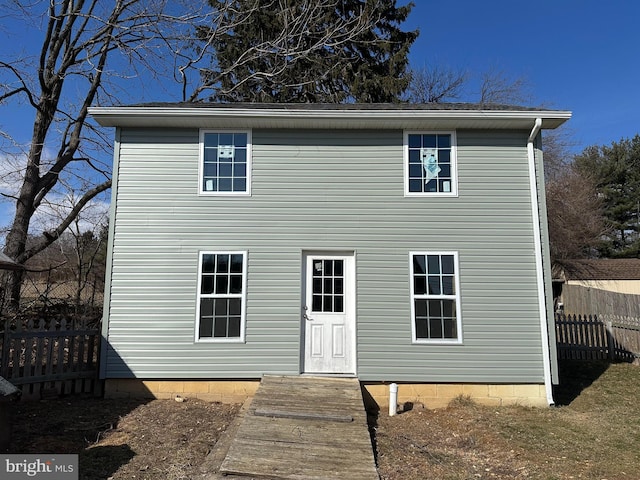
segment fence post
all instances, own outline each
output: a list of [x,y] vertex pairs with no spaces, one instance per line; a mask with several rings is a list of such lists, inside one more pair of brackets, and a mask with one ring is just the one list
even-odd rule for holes
[[614,361],[616,357],[616,351],[615,338],[612,332],[613,327],[611,319],[607,317],[606,322],[606,330],[607,344],[608,360]]

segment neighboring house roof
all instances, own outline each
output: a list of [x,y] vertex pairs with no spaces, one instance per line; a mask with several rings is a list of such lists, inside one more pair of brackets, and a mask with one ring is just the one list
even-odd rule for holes
[[628,259],[602,259],[580,260],[573,260],[565,263],[563,268],[565,280],[640,280],[640,259],[636,258],[630,258]]
[[557,128],[571,117],[571,112],[527,107],[491,104],[451,103],[411,104],[406,103],[390,104],[270,104],[248,103],[183,103],[154,103],[126,106],[102,107],[91,107],[89,112],[101,126],[164,127],[207,128],[225,126],[229,128],[319,128],[364,129],[371,128],[399,129],[460,128],[510,129],[531,129],[536,119],[540,118],[544,129]]
[[16,262],[6,255],[0,252],[0,270],[18,270],[24,268],[24,267]]

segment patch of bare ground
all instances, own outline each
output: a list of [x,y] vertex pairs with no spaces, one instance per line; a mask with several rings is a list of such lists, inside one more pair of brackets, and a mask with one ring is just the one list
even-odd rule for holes
[[108,479],[117,480],[183,480],[203,477],[199,469],[204,460],[237,413],[240,405],[227,405],[188,399],[181,403],[170,400],[155,400],[143,403],[125,399],[70,398],[43,402],[26,402],[15,405],[11,451],[17,453],[80,453],[80,478],[88,480]]

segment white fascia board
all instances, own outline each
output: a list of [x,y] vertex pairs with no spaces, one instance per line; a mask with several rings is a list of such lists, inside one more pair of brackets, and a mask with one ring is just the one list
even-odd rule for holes
[[530,110],[525,111],[509,110],[435,110],[413,109],[385,110],[365,109],[361,110],[345,109],[270,109],[266,108],[254,109],[247,108],[165,107],[94,107],[89,109],[89,113],[101,126],[206,128],[340,128],[409,129],[438,128],[480,128],[529,129],[532,122],[537,118],[542,118],[542,128],[554,129],[572,117],[570,111],[560,111]]

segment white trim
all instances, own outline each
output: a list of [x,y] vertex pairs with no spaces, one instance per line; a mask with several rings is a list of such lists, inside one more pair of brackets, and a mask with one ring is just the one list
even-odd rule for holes
[[[248,251],[207,250],[198,252],[198,274],[196,298],[196,318],[194,336],[195,343],[245,343],[246,315],[247,268],[247,263]],[[229,255],[240,254],[243,256],[242,287],[242,294],[201,295],[202,271],[203,256],[208,254],[217,255]],[[241,311],[240,336],[231,338],[211,337],[199,338],[200,316],[200,306],[202,298],[241,298]]]
[[[404,197],[458,197],[458,187],[457,136],[455,130],[448,131],[429,130],[431,131],[419,130],[420,131],[405,130],[403,133],[403,164],[404,186]],[[412,134],[421,135],[451,135],[450,157],[451,171],[451,192],[409,192],[409,155],[408,136]]]
[[[251,196],[252,160],[252,133],[251,129],[221,129],[203,128],[199,130],[199,146],[198,150],[199,154],[198,177],[198,195],[203,197],[212,196]],[[204,165],[204,136],[208,133],[242,133],[247,134],[246,159],[246,191],[207,191],[203,189]]]
[[[459,256],[457,251],[409,251],[409,283],[411,326],[412,344],[451,345],[460,345],[463,343],[462,332],[461,298],[460,289],[460,281]],[[436,255],[440,256],[445,255],[452,255],[454,259],[455,276],[454,274],[455,286],[456,323],[457,333],[457,338],[453,339],[416,339],[415,314],[414,272],[413,265],[413,259],[415,255]],[[427,298],[440,299],[452,299],[451,295],[428,295]]]
[[298,105],[288,105],[282,108],[219,107],[189,107],[181,105],[147,106],[105,107],[89,107],[89,113],[102,126],[176,126],[196,128],[233,128],[242,125],[246,128],[256,127],[265,128],[373,128],[414,129],[430,128],[426,124],[448,128],[503,128],[512,129],[529,128],[533,119],[543,118],[543,128],[556,128],[572,117],[570,111],[539,110],[519,110],[447,109],[438,110],[417,108],[413,109],[377,109],[373,108],[355,109],[335,107],[330,106],[326,109],[308,108]]
[[538,194],[535,161],[534,141],[542,126],[542,118],[537,118],[529,137],[527,147],[528,164],[533,227],[538,301],[540,320],[544,378],[547,400],[550,405],[554,404],[551,372],[547,309],[544,282],[542,248]]

